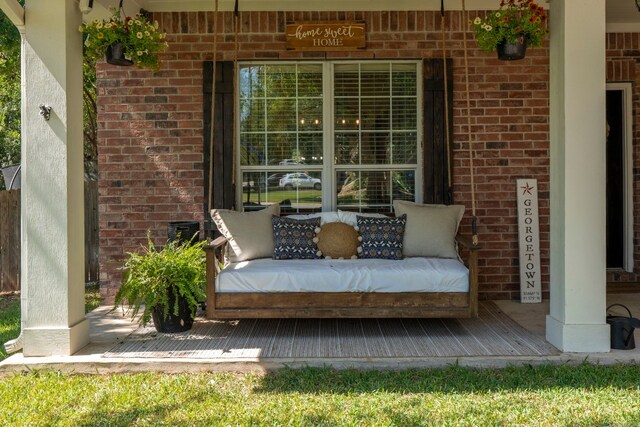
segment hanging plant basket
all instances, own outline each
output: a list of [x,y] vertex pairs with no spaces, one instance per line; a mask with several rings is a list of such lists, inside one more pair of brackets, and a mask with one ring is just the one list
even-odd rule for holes
[[165,33],[159,30],[159,25],[157,21],[151,22],[144,12],[139,12],[133,17],[125,15],[121,0],[119,8],[114,10],[113,14],[110,18],[102,20],[95,20],[81,24],[78,30],[84,34],[84,53],[86,58],[98,61],[106,57],[106,62],[113,65],[126,66],[134,65],[140,68],[145,68],[155,71],[159,69],[161,59],[160,54],[165,51],[168,46]]
[[126,51],[124,45],[119,41],[113,43],[106,48],[106,62],[113,65],[126,66],[131,66],[134,64],[132,60],[126,58]]
[[509,42],[503,41],[499,43],[496,47],[498,59],[507,61],[524,59],[527,47],[527,38],[523,35],[519,35],[517,42]]

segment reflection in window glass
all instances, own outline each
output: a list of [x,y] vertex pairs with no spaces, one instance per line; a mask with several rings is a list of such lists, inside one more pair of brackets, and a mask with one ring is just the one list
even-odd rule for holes
[[[314,148],[309,152],[309,141],[314,139],[318,133],[323,133],[322,64],[283,64],[281,65],[244,65],[240,67],[240,137],[241,145],[245,146],[256,140],[266,141],[261,160],[258,164],[249,155],[240,157],[240,165],[278,165],[287,160],[294,160],[300,163],[320,163],[318,158],[323,149]],[[307,161],[306,155],[314,156],[316,161]]]
[[281,205],[281,209],[286,212],[311,212],[320,211],[322,206],[322,184],[320,171],[307,173],[287,171],[289,172],[246,172],[242,174],[243,179],[242,186],[242,202],[244,210],[254,210],[266,205],[277,203]]
[[[281,203],[283,212],[311,212],[323,210],[322,195],[324,185],[331,187],[324,194],[336,195],[324,203],[324,208],[364,211],[391,212],[393,199],[415,200],[419,152],[418,87],[418,63],[370,62],[302,63],[246,64],[239,66],[239,103],[240,139],[239,170],[242,177],[242,203],[245,209],[253,209],[273,203]],[[325,99],[324,84],[332,84],[333,99]],[[323,183],[323,172],[329,175]],[[325,158],[328,152],[333,158]]]
[[346,170],[336,172],[337,194],[337,204],[339,209],[363,212],[390,212],[393,200],[397,199],[413,201],[415,196],[415,172],[411,170],[402,171],[396,170]]

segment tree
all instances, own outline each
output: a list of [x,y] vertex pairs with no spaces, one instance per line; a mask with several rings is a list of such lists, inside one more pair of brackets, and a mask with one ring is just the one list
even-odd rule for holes
[[0,168],[20,162],[20,113],[21,109],[20,100],[20,44],[21,46],[20,35],[17,29],[4,13],[0,12]]
[[[20,163],[21,99],[21,62],[20,58],[21,44],[21,38],[17,29],[1,10],[0,12],[0,167]],[[90,179],[97,179],[97,119],[95,62],[86,59],[83,65],[84,86],[83,88],[84,120],[83,132],[85,172]],[[3,188],[2,178],[0,174],[0,188]],[[20,4],[24,5],[24,0],[19,0]]]

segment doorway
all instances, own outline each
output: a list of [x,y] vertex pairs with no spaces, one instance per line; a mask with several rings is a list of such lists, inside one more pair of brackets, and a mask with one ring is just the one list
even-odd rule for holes
[[633,261],[632,230],[633,226],[632,205],[632,126],[632,88],[631,83],[611,83],[607,85],[606,98],[606,115],[607,125],[606,148],[606,263],[607,269],[632,271]]

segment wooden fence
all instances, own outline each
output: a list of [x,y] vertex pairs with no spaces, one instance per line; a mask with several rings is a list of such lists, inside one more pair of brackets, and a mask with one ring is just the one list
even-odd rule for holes
[[20,291],[20,190],[12,190],[10,191],[0,191],[0,292]]
[[[0,292],[12,292],[20,290],[20,190],[13,190],[9,191],[0,191]],[[99,270],[98,249],[98,209],[97,205],[98,195],[98,186],[96,181],[87,181],[85,185],[85,282],[91,282],[98,281]]]

